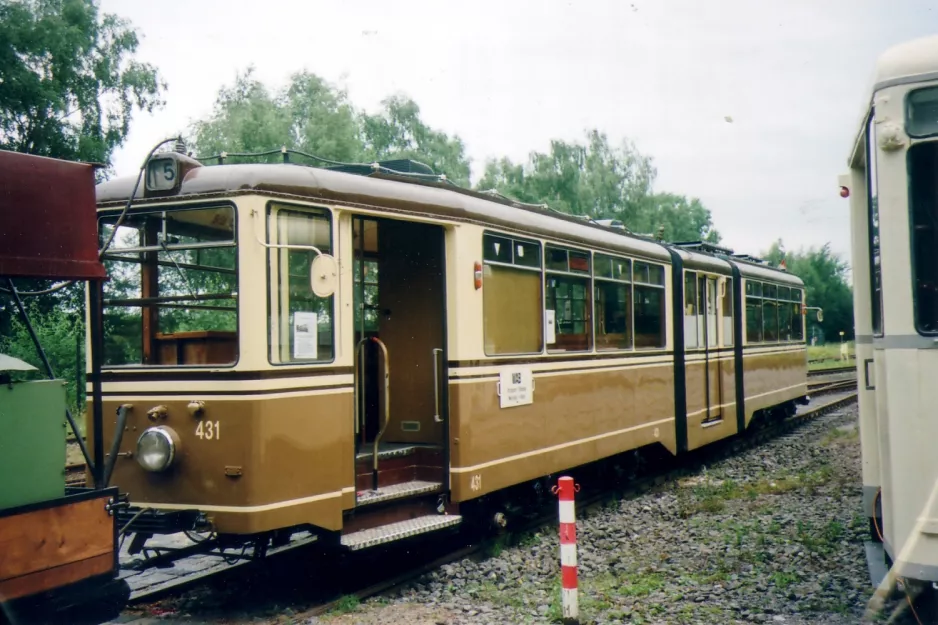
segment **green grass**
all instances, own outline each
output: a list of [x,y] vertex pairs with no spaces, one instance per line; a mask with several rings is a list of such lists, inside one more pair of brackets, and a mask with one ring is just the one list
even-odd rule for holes
[[808,362],[808,369],[812,371],[836,368],[855,364],[855,347],[853,341],[847,342],[847,348],[848,356],[847,360],[841,360],[840,353],[840,343],[835,341],[824,345],[812,346],[807,346]]
[[358,610],[360,603],[360,599],[354,595],[345,595],[338,600],[334,608],[330,612],[331,615],[340,615],[350,613]]

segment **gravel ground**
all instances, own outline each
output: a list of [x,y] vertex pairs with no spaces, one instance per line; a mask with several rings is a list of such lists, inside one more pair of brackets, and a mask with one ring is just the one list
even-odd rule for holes
[[[867,520],[860,514],[861,482],[856,407],[851,406],[788,435],[634,499],[612,503],[578,518],[581,623],[684,624],[786,623],[790,625],[859,623],[870,594],[863,548]],[[468,559],[445,566],[392,595],[349,606],[342,614],[306,618],[301,614],[269,622],[326,623],[333,625],[411,623],[422,625],[477,623],[550,623],[559,619],[559,550],[555,526],[541,532],[510,538],[515,544],[494,543],[483,561]]]

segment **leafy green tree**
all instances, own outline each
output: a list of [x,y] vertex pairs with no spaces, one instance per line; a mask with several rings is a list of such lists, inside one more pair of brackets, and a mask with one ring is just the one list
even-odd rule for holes
[[563,212],[598,219],[619,219],[632,231],[657,234],[661,230],[665,239],[674,241],[704,239],[718,243],[720,234],[713,229],[710,212],[697,200],[671,194],[652,194],[652,188],[656,174],[650,158],[639,153],[632,143],[625,141],[619,147],[611,146],[606,135],[595,130],[587,133],[585,143],[574,143],[552,140],[549,153],[531,152],[526,164],[517,164],[506,158],[488,161],[482,178],[476,187],[481,190],[493,190],[523,202],[547,205]]
[[814,314],[808,314],[808,338],[817,335],[820,340],[839,340],[839,332],[844,331],[847,339],[853,338],[854,328],[852,291],[848,277],[849,265],[830,250],[829,244],[820,247],[794,252],[785,252],[783,241],[779,240],[772,244],[768,251],[763,254],[763,258],[773,265],[778,265],[784,260],[788,271],[804,280],[807,305],[821,307],[824,312],[824,322],[818,323]]
[[374,115],[363,115],[361,119],[362,137],[368,160],[412,159],[428,165],[437,173],[445,173],[450,180],[464,186],[469,186],[470,168],[463,141],[457,136],[450,136],[440,131],[433,130],[421,120],[419,106],[411,99],[399,95],[384,99],[381,113]]
[[151,111],[161,104],[160,95],[164,86],[155,68],[133,58],[140,40],[127,21],[111,14],[100,14],[96,0],[0,0],[0,149],[9,150],[65,159],[98,162],[109,165],[112,151],[126,139],[134,108]]

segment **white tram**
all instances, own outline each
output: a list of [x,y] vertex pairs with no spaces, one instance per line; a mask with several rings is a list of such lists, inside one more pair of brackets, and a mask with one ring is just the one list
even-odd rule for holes
[[929,596],[938,577],[938,431],[938,233],[938,36],[903,43],[885,52],[878,61],[874,82],[849,158],[850,173],[841,177],[841,196],[850,196],[861,444],[863,460],[863,505],[870,522],[872,541],[866,546],[873,580],[877,584],[891,566],[890,581],[898,577],[909,590],[929,589]]

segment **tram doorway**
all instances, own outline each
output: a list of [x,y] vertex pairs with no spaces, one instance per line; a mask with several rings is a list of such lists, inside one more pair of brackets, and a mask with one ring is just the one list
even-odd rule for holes
[[705,357],[704,392],[706,407],[704,422],[714,422],[722,419],[723,392],[721,359],[719,350],[718,329],[719,319],[717,302],[720,296],[719,289],[721,282],[714,276],[698,275],[698,292],[701,298],[700,307],[703,314],[702,335],[702,345]]
[[360,455],[371,453],[377,438],[379,449],[402,448],[415,445],[437,448],[443,445],[445,410],[442,385],[446,379],[445,345],[444,232],[442,227],[429,224],[355,216],[353,220],[356,374],[356,453]]

